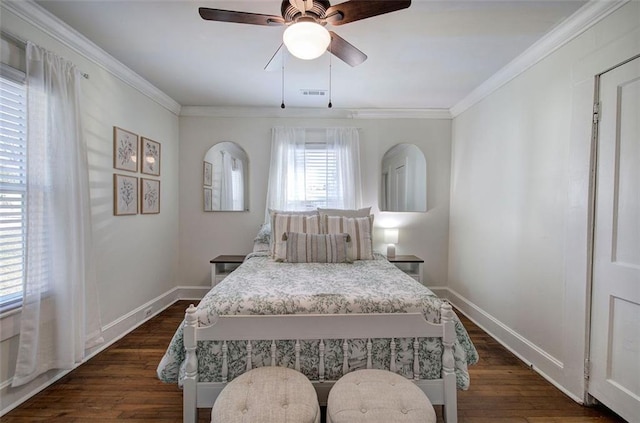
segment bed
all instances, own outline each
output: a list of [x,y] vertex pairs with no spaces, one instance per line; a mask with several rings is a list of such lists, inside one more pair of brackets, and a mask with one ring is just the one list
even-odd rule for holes
[[351,263],[289,263],[275,261],[267,251],[249,254],[243,264],[209,292],[196,307],[190,307],[185,320],[177,330],[157,370],[159,378],[164,382],[181,384],[184,388],[184,420],[190,422],[196,419],[196,407],[211,407],[226,382],[254,367],[272,365],[291,367],[301,371],[314,383],[321,403],[325,401],[331,385],[344,373],[361,368],[378,368],[390,370],[414,380],[427,394],[433,404],[444,404],[447,423],[455,423],[457,416],[455,387],[466,390],[470,384],[467,366],[478,361],[478,355],[466,331],[447,303],[378,254],[373,254],[373,260],[357,260]]

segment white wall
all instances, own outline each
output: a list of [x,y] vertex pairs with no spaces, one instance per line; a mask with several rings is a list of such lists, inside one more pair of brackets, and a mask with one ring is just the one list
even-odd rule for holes
[[[74,62],[82,71],[90,74],[90,79],[82,81],[84,111],[82,115],[89,150],[90,181],[93,229],[97,268],[100,311],[103,327],[109,332],[126,316],[146,303],[174,288],[177,284],[178,264],[178,116],[94,63],[4,8],[1,14],[2,29],[24,40],[30,40]],[[161,184],[161,214],[113,217],[113,143],[112,138],[113,126],[118,126],[160,142],[162,151]],[[53,377],[53,372],[18,390],[6,387],[13,373],[18,337],[14,336],[0,343],[0,385],[1,393],[0,410],[11,405],[16,399]]]
[[[371,206],[375,217],[374,226],[401,227],[397,254],[415,254],[425,259],[424,281],[427,286],[442,286],[446,284],[447,272],[451,121],[447,119],[382,119],[234,118],[180,116],[180,281],[186,285],[210,285],[209,260],[221,254],[241,254],[250,252],[253,240],[264,217],[271,142],[271,128],[276,126],[319,127],[344,126],[361,128],[360,135],[361,163],[363,175],[363,206]],[[385,152],[397,143],[414,143],[425,153],[428,172],[428,213],[381,213],[378,207],[381,161]],[[202,161],[207,150],[214,144],[222,141],[235,141],[246,151],[249,157],[249,212],[202,212]],[[380,233],[374,233],[374,247],[377,251],[386,252]]]
[[640,2],[630,2],[522,74],[455,118],[453,123],[449,268],[449,286],[453,300],[457,305],[577,400],[583,399],[583,368],[587,304],[587,246],[591,117],[594,75],[640,52]]

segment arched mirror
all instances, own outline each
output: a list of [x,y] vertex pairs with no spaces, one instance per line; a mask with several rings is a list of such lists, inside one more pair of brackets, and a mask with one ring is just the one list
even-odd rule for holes
[[249,211],[248,196],[248,173],[249,163],[247,154],[240,146],[233,142],[220,142],[209,149],[205,155],[203,167],[203,187],[204,211]]
[[425,212],[427,208],[427,182],[426,161],[423,153],[418,147],[412,144],[398,144],[387,151],[383,157],[381,168],[381,193],[379,206],[381,211],[418,212]]

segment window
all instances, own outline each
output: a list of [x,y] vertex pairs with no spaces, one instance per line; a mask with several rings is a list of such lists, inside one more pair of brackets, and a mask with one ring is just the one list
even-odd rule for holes
[[295,198],[299,199],[299,203],[296,208],[313,210],[319,207],[328,208],[336,208],[342,202],[337,189],[337,179],[338,181],[336,152],[328,146],[326,142],[308,142],[297,148],[295,152],[296,168],[304,170],[298,175],[291,175],[292,178],[303,177],[301,183],[295,184],[300,191],[295,193],[295,197],[287,198],[287,202],[291,203],[295,202]]
[[22,301],[25,255],[26,227],[26,179],[27,175],[26,164],[26,92],[24,83],[17,82],[4,76],[0,76],[0,312],[20,306]]
[[320,129],[275,127],[273,133],[266,215],[268,219],[269,209],[282,210],[315,210],[317,207],[351,209],[360,207],[361,195],[358,130],[354,128],[328,128]]

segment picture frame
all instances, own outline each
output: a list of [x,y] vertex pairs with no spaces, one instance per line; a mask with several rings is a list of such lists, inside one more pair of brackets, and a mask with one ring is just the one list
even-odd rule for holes
[[212,200],[212,189],[210,188],[204,188],[204,197],[203,195],[204,201],[204,211],[207,212],[213,211]]
[[135,215],[138,213],[138,178],[133,176],[117,174],[114,174],[114,216]]
[[156,176],[160,176],[161,154],[161,144],[146,137],[141,137],[141,173]]
[[138,135],[134,133],[115,126],[113,128],[113,166],[115,169],[133,172],[137,172],[138,168]]
[[203,173],[203,185],[206,186],[212,186],[212,184],[213,174],[212,176],[213,167],[212,163],[205,161],[204,160]]
[[160,180],[144,178],[140,178],[140,214],[156,214],[160,213]]

